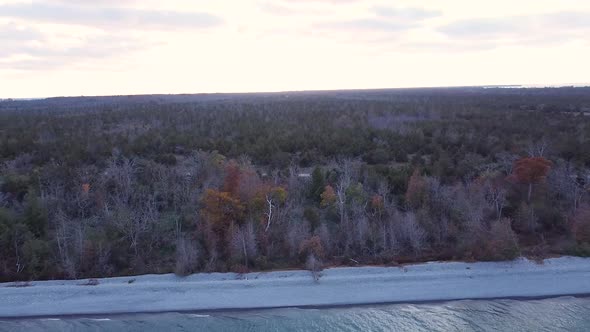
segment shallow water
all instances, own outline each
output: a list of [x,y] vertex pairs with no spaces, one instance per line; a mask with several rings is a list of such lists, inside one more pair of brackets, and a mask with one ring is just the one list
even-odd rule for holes
[[460,301],[432,304],[408,304],[319,309],[284,309],[203,314],[166,313],[162,314],[146,314],[84,318],[71,318],[35,319],[0,321],[0,331],[139,331],[143,332],[156,331],[243,331],[590,331],[590,299],[565,297],[561,298],[527,301],[505,300],[483,301]]

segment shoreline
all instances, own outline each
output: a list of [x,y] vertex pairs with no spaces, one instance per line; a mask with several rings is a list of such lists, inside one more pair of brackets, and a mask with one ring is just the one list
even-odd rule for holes
[[299,270],[249,273],[242,276],[232,273],[197,274],[181,278],[171,275],[151,275],[98,279],[99,286],[83,286],[79,284],[85,280],[71,281],[47,281],[33,282],[31,287],[16,288],[8,287],[11,283],[0,284],[0,320],[22,320],[27,319],[109,317],[143,314],[186,313],[198,314],[252,311],[271,309],[298,308],[304,309],[337,308],[378,305],[440,303],[463,300],[536,300],[561,297],[590,297],[590,259],[574,257],[549,258],[542,264],[523,259],[507,262],[483,262],[473,263],[451,262],[434,262],[398,267],[360,267],[327,269],[318,283],[313,282],[309,272]]
[[287,306],[240,308],[216,309],[188,310],[155,311],[103,313],[85,314],[72,314],[29,316],[0,316],[0,321],[13,321],[47,319],[55,319],[59,320],[64,319],[90,319],[111,318],[135,316],[147,315],[170,314],[189,314],[202,315],[206,317],[212,314],[222,314],[243,313],[272,310],[291,309],[311,310],[330,309],[339,309],[386,306],[393,305],[415,305],[442,304],[461,301],[497,301],[501,300],[524,301],[535,301],[564,298],[586,299],[590,298],[590,293],[581,293],[579,294],[569,294],[542,296],[522,296],[516,297],[512,296],[506,297],[478,298],[464,298],[440,300],[404,301],[351,304]]

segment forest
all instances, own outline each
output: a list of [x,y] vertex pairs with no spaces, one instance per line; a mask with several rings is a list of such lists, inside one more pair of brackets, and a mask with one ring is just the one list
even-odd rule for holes
[[48,279],[75,279],[155,273],[236,272],[299,268],[317,269],[329,266],[388,265],[437,260],[491,261],[508,260],[521,256],[537,259],[560,255],[590,256],[590,88],[464,88],[367,90],[242,94],[166,95],[56,98],[37,100],[0,100],[0,282]]

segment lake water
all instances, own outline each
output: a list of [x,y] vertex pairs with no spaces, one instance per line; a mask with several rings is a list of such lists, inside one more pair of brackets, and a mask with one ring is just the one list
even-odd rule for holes
[[166,313],[162,314],[144,314],[108,317],[39,319],[0,321],[0,331],[139,331],[143,332],[156,331],[300,331],[590,331],[590,299],[564,297],[552,299],[525,301],[507,300],[481,301],[460,301],[432,304],[404,304],[322,309],[284,309],[203,314]]

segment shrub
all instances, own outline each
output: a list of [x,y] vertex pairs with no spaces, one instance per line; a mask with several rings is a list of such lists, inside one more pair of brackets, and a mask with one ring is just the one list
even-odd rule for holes
[[182,237],[177,240],[176,247],[176,261],[174,273],[179,276],[185,276],[195,272],[198,262],[198,251],[193,242],[189,239]]
[[315,208],[310,207],[306,207],[303,214],[305,219],[310,223],[311,228],[312,232],[317,228],[319,227],[321,220],[320,221],[320,216],[316,210]]
[[267,257],[263,255],[259,256],[255,259],[254,264],[258,269],[263,270],[268,270],[270,267],[271,266],[269,262]]
[[493,223],[490,230],[485,252],[483,256],[478,258],[484,260],[493,260],[497,261],[504,260],[511,260],[517,258],[520,253],[517,237],[511,227],[511,221],[508,219],[503,219]]
[[585,243],[590,244],[590,206],[581,206],[576,212],[573,219],[573,231],[575,238],[578,243]]
[[81,286],[95,286],[99,285],[99,281],[96,279],[87,279],[89,280],[85,283],[79,284]]
[[581,243],[583,244],[578,244],[574,245],[571,249],[567,251],[567,254],[575,256],[586,257],[590,257],[590,244],[588,243]]
[[19,288],[30,287],[33,285],[29,282],[27,281],[23,282],[17,281],[9,285],[5,286],[6,287],[15,288]]
[[515,227],[518,231],[522,233],[531,234],[535,232],[539,227],[538,222],[538,217],[534,210],[533,206],[526,203],[522,203],[519,207],[516,214],[515,223]]
[[313,254],[309,254],[309,255],[306,261],[306,269],[310,271],[313,279],[315,283],[319,282],[320,279],[322,275],[321,274],[322,269],[323,269],[321,260],[320,260]]
[[324,257],[324,250],[321,241],[320,237],[316,235],[306,240],[301,243],[299,253],[304,257],[308,257],[312,255],[319,259]]
[[172,166],[177,164],[177,160],[175,156],[172,154],[160,154],[155,157],[155,161],[161,164],[166,165]]
[[3,180],[0,184],[0,191],[11,194],[12,196],[17,198],[20,202],[24,197],[28,191],[29,183],[31,182],[30,177],[22,175],[14,175],[6,175]]
[[248,273],[249,271],[248,267],[242,264],[238,264],[231,266],[231,271],[234,273],[238,274],[238,278],[242,278],[244,274]]

